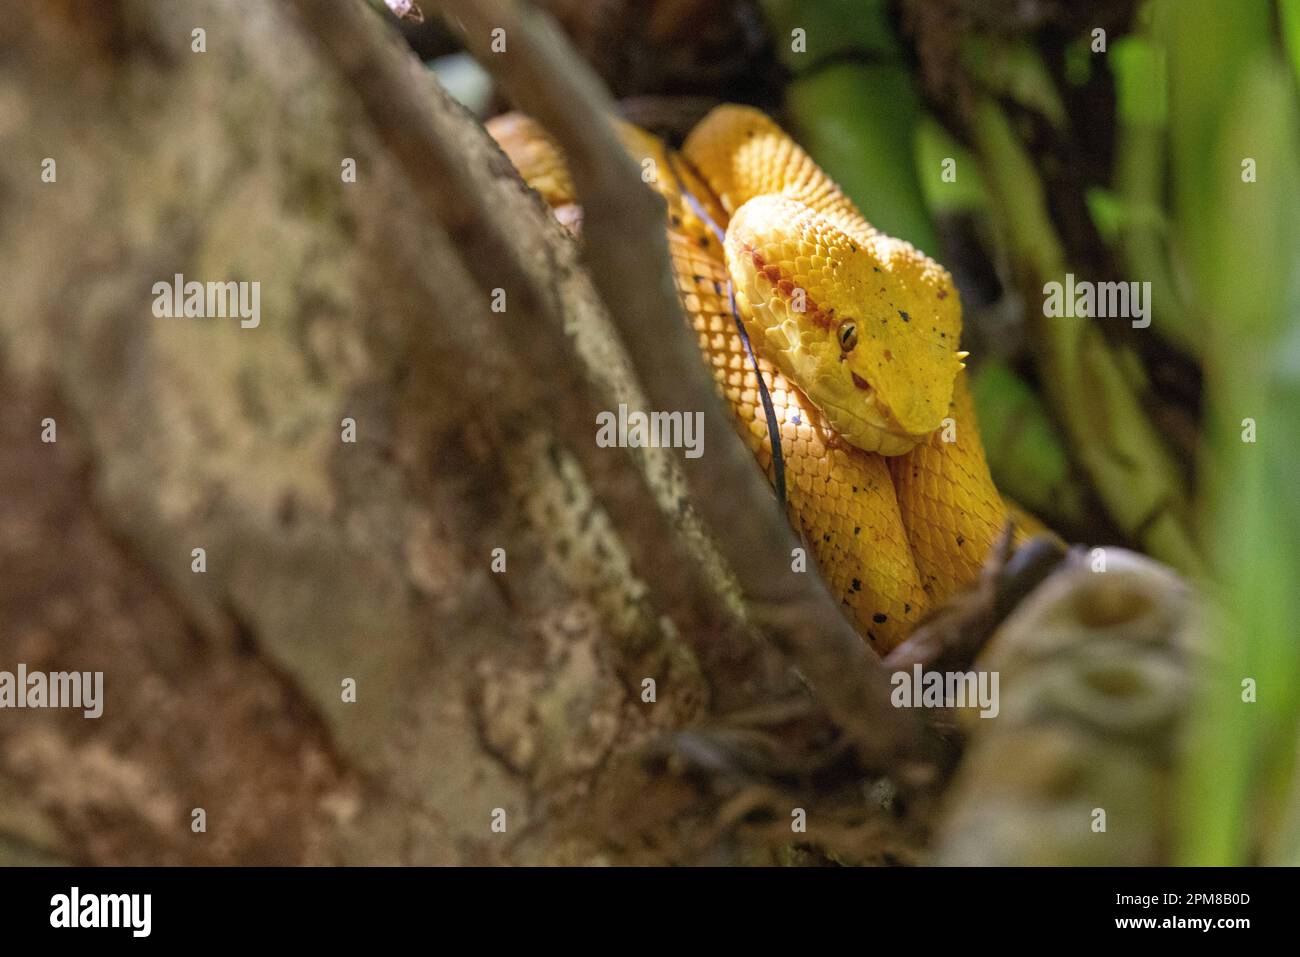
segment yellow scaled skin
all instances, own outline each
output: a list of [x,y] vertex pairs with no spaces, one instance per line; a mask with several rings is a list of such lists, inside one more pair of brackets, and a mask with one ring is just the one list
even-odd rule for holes
[[[1006,519],[1006,509],[989,475],[958,350],[961,324],[959,297],[946,270],[908,244],[880,234],[805,153],[764,114],[746,107],[722,106],[709,113],[674,156],[661,141],[631,126],[622,127],[629,152],[655,173],[653,186],[667,201],[667,231],[678,290],[699,345],[746,441],[769,477],[773,476],[771,443],[754,372],[729,308],[728,279],[774,403],[784,457],[790,518],[803,534],[832,589],[859,631],[883,654],[903,640],[928,608],[972,581]],[[576,221],[573,189],[558,150],[536,123],[514,114],[492,120],[488,127],[523,175],[569,225]],[[726,234],[725,249],[684,197],[684,187]]]

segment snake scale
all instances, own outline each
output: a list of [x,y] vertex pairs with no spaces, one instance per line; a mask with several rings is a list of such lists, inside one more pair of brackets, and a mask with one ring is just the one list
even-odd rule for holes
[[[752,108],[725,104],[712,110],[692,131],[678,154],[646,131],[621,123],[622,141],[667,205],[665,221],[677,290],[700,349],[744,439],[771,480],[775,478],[772,443],[756,374],[732,312],[731,290],[774,406],[783,458],[789,518],[812,550],[827,582],[858,631],[882,654],[898,644],[929,609],[975,579],[985,555],[1007,522],[1008,510],[989,475],[959,347],[962,308],[949,272],[911,245],[877,231],[812,159],[766,115]],[[580,232],[580,213],[561,151],[538,124],[518,113],[492,119],[487,127],[522,175],[573,232]]]

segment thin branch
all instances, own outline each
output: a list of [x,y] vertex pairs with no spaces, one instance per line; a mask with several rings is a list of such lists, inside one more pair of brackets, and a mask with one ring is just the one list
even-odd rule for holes
[[[883,669],[840,613],[819,577],[791,572],[791,550],[799,545],[753,458],[724,414],[708,373],[688,335],[670,279],[661,201],[641,184],[638,171],[606,120],[610,102],[551,21],[513,4],[475,4],[455,11],[442,2],[443,13],[460,26],[471,49],[499,74],[506,88],[550,129],[568,154],[583,209],[590,273],[624,340],[654,408],[703,412],[708,454],[687,462],[691,499],[746,595],[754,621],[809,679],[822,700],[870,758],[883,762],[920,743],[921,724],[914,714],[893,709]],[[548,241],[541,251],[521,242],[494,204],[502,197],[482,195],[484,170],[509,165],[486,134],[471,143],[439,127],[425,72],[413,56],[381,33],[372,14],[356,1],[292,0],[302,19],[353,87],[375,129],[417,193],[463,248],[466,265],[485,289],[506,287],[512,306],[504,319],[535,367],[545,369],[555,389],[588,396],[587,376],[565,331],[576,286],[561,286],[563,252]],[[680,524],[687,501],[655,498],[671,524]],[[506,29],[508,54],[494,55],[489,48],[492,28]]]
[[[445,229],[455,253],[419,251],[422,262],[411,283],[437,288],[436,301],[462,295],[461,307],[428,311],[418,318],[441,347],[462,356],[463,387],[509,435],[527,432],[526,421],[547,419],[548,432],[563,437],[589,476],[608,471],[591,439],[596,414],[615,394],[642,405],[632,368],[578,259],[576,247],[534,195],[524,187],[506,157],[467,112],[448,95],[382,18],[353,1],[307,0],[296,3],[302,21],[358,97],[373,132],[418,200]],[[659,575],[659,582],[675,602],[714,610],[724,621],[741,622],[739,590],[691,514],[678,516],[675,528],[657,510],[644,508],[646,492],[676,508],[682,497],[680,477],[676,487],[664,476],[675,452],[667,449],[635,450],[644,487],[624,482],[605,482],[602,493],[641,569],[650,570],[684,546],[702,575],[686,564]],[[527,391],[529,408],[517,408],[523,390],[490,388],[503,367],[545,370],[546,379]],[[501,289],[509,308],[489,315],[488,303],[497,299]],[[514,357],[514,363],[492,362],[497,353]],[[464,274],[470,291],[460,291]]]
[[[810,680],[816,692],[847,727],[866,730],[877,743],[886,734],[898,744],[917,742],[919,723],[891,706],[885,671],[839,610],[821,578],[792,571],[792,552],[800,545],[756,463],[725,414],[711,376],[686,328],[671,277],[662,200],[642,183],[638,166],[624,149],[609,119],[615,107],[593,72],[580,59],[551,18],[522,3],[501,0],[436,4],[520,107],[542,123],[565,151],[584,216],[585,255],[593,278],[629,350],[648,395],[659,410],[702,413],[709,453],[685,464],[695,503],[736,575],[758,625]],[[506,39],[503,53],[491,50],[495,30]]]
[[[546,369],[545,394],[574,398],[536,409],[554,420],[554,432],[571,437],[570,447],[590,470],[597,452],[590,439],[597,412],[623,400],[631,407],[648,406],[604,306],[580,262],[577,247],[524,184],[497,145],[445,91],[381,19],[353,2],[337,5],[329,0],[299,0],[296,4],[308,29],[355,90],[374,132],[409,181],[414,194],[446,228],[460,254],[459,261],[478,285],[479,298],[465,309],[456,328],[439,327],[439,336],[463,335],[474,320],[470,306],[483,306],[501,289],[510,307],[491,317],[490,337],[530,368]],[[624,523],[635,521],[639,535],[622,528],[639,552],[663,561],[682,546],[700,573],[673,575],[684,583],[693,578],[696,596],[736,627],[746,623],[738,587],[694,511],[684,504],[684,480],[672,449],[646,448],[631,450],[645,489],[617,486]],[[646,490],[659,506],[653,522],[643,515]]]

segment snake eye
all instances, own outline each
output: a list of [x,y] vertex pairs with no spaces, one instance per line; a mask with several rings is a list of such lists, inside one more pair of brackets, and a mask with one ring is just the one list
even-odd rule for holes
[[842,352],[846,353],[852,351],[858,343],[858,334],[856,321],[852,319],[845,319],[840,324],[838,328],[837,335]]

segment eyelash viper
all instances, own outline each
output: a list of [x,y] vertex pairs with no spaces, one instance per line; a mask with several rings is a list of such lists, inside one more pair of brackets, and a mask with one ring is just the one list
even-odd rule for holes
[[[901,642],[926,611],[976,578],[983,559],[1007,522],[1008,511],[989,474],[958,347],[962,317],[958,294],[947,271],[911,245],[878,232],[806,153],[765,114],[747,107],[728,105],[717,107],[696,126],[678,154],[651,134],[621,123],[624,144],[667,203],[666,224],[676,287],[702,353],[743,437],[770,478],[774,478],[771,440],[754,370],[730,309],[729,278],[773,403],[783,453],[789,518],[810,547],[830,587],[857,629],[881,655]],[[518,113],[491,119],[487,128],[522,175],[572,231],[579,232],[581,215],[562,154],[540,125]],[[708,221],[727,232],[721,245]]]

